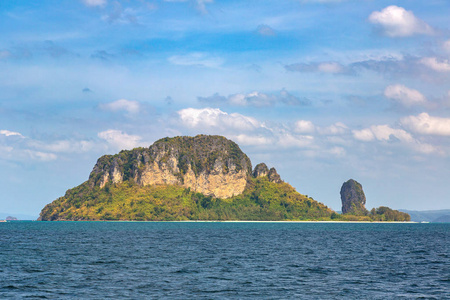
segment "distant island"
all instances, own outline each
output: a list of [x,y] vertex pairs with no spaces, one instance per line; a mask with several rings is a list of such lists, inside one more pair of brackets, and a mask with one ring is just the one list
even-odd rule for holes
[[365,210],[365,196],[361,185],[352,179],[342,185],[341,194],[343,213],[339,214],[312,198],[299,193],[290,185],[282,180],[275,168],[268,168],[265,163],[260,163],[253,168],[250,160],[237,144],[221,136],[198,135],[194,137],[184,136],[160,139],[148,148],[138,148],[99,158],[87,181],[76,187],[68,190],[64,196],[43,207],[38,220],[46,221],[69,220],[122,220],[155,221],[210,220],[247,220],[278,221],[289,220],[332,221],[410,221],[409,215],[386,207],[381,207],[370,211]]

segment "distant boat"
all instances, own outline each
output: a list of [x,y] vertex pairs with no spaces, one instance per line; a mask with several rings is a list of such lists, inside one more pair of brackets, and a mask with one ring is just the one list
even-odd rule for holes
[[0,220],[0,222],[8,222],[5,220]]
[[431,223],[427,221],[426,221],[422,221],[419,223]]

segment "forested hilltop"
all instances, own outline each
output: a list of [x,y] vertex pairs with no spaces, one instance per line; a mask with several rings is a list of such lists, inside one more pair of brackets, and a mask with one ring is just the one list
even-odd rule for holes
[[299,193],[287,183],[283,182],[274,168],[269,169],[264,163],[258,164],[253,171],[250,160],[241,150],[237,144],[221,136],[198,135],[194,137],[178,137],[161,139],[148,148],[138,148],[113,155],[105,155],[98,160],[87,181],[76,187],[67,191],[65,195],[48,204],[41,212],[39,220],[126,220],[149,221],[201,220],[368,220],[398,220],[385,212],[362,215],[338,214],[312,198]]

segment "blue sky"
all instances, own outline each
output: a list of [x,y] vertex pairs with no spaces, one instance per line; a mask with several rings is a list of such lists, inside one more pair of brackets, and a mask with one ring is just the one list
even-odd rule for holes
[[447,0],[415,1],[298,0],[274,1],[163,0],[59,0],[25,1],[0,2],[0,191],[0,212],[20,213],[37,216],[42,207],[87,179],[98,157],[138,146],[149,146],[157,139],[167,136],[205,134],[224,135],[238,143],[255,165],[260,162],[276,167],[282,178],[304,193],[336,210],[340,210],[340,186],[350,177],[362,183],[366,193],[368,209],[382,205],[415,210],[449,208],[450,131],[450,4]]

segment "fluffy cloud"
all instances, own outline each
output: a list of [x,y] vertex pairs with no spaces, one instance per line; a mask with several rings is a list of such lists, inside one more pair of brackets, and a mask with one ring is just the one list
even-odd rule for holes
[[387,87],[384,92],[385,97],[394,100],[403,105],[407,107],[412,107],[410,106],[425,104],[426,100],[425,96],[418,91],[413,89],[408,88],[403,85],[398,84],[396,85],[391,85]]
[[279,93],[275,93],[269,94],[255,91],[247,94],[239,93],[230,95],[227,97],[217,94],[207,97],[198,97],[198,101],[205,104],[210,105],[212,104],[217,105],[248,106],[253,106],[258,107],[271,106],[280,103],[287,105],[303,106],[311,104],[308,99],[302,99],[295,96],[283,89]]
[[371,129],[365,128],[367,129],[358,130],[354,130],[352,131],[354,138],[358,140],[368,142],[366,141],[371,141],[375,139],[375,137]]
[[216,57],[209,55],[211,54],[200,52],[195,52],[184,55],[175,55],[168,58],[169,62],[175,65],[190,66],[200,66],[212,68],[216,68],[220,67],[223,63],[223,59]]
[[443,59],[444,60],[439,60],[435,57],[424,57],[426,58],[422,58],[419,62],[424,65],[438,72],[450,72],[450,64],[449,60]]
[[82,0],[83,3],[87,6],[95,7],[96,6],[102,6],[106,5],[107,1],[108,0]]
[[101,106],[99,107],[104,110],[116,112],[117,111],[125,111],[132,114],[138,113],[140,110],[140,106],[139,102],[135,101],[132,101],[124,99],[120,99],[113,102],[108,103],[99,105]]
[[394,129],[387,125],[376,125],[366,129],[358,130],[353,130],[353,135],[355,139],[363,141],[371,141],[375,140],[382,141],[386,141],[393,140],[397,139],[404,142],[411,142],[414,140],[411,134],[402,129]]
[[286,70],[296,72],[314,72],[334,74],[345,73],[351,73],[346,67],[336,62],[322,62],[320,63],[308,63],[310,64],[303,63],[299,63],[287,65],[285,67]]
[[429,135],[450,136],[450,118],[433,117],[426,113],[422,113],[417,116],[409,116],[401,119],[401,124],[412,131],[421,134]]
[[256,119],[236,113],[229,114],[218,109],[210,108],[199,109],[191,108],[183,109],[177,112],[182,123],[191,128],[219,128],[222,130],[232,129],[230,130],[251,131],[262,126]]
[[0,134],[8,137],[11,136],[16,136],[23,137],[23,135],[17,132],[15,132],[7,130],[0,130]]
[[408,11],[401,7],[393,5],[387,7],[380,11],[371,12],[373,13],[369,16],[369,21],[374,24],[378,25],[382,30],[384,34],[390,37],[404,37],[411,36],[415,34],[425,34],[429,35],[434,33],[433,28],[423,21],[416,17],[412,11]]
[[[95,148],[95,144],[93,142],[84,140],[67,140],[45,141],[33,139],[22,135],[21,133],[7,130],[0,130],[0,139],[3,145],[0,145],[0,150],[3,159],[19,160],[27,160],[29,159],[41,161],[50,161],[58,158],[57,153],[84,153],[90,151]],[[11,137],[19,137],[15,139]]]
[[391,127],[387,125],[376,125],[360,130],[352,130],[353,136],[356,140],[366,142],[377,141],[384,142],[385,146],[396,142],[414,150],[414,151],[426,154],[436,153],[443,154],[443,151],[437,147],[420,141],[416,139],[408,132],[402,129],[396,129]]
[[142,139],[140,136],[134,135],[129,135],[121,131],[111,129],[98,133],[98,137],[104,140],[112,146],[117,149],[123,150],[126,149],[130,149],[134,148],[138,146]]
[[309,147],[313,146],[314,138],[313,136],[307,135],[295,135],[288,133],[282,133],[278,136],[278,140],[277,145],[281,146],[285,148],[302,148]]
[[344,124],[342,122],[338,122],[329,126],[324,127],[316,126],[310,121],[304,120],[298,120],[295,124],[293,130],[294,132],[304,134],[310,134],[316,132],[321,135],[329,135],[327,136],[336,135],[342,135],[348,132],[349,128]]
[[294,130],[295,132],[300,133],[312,133],[315,131],[315,127],[314,125],[311,121],[303,120],[299,120],[295,123]]
[[260,135],[255,135],[257,136],[245,134],[238,134],[240,135],[230,136],[231,139],[241,145],[262,146],[273,144],[275,142],[273,138],[268,137]]
[[410,133],[409,133],[402,129],[394,129],[387,125],[378,125],[376,126],[372,126],[371,129],[373,133],[377,140],[384,141],[388,141],[393,139],[391,138],[395,138],[401,141],[406,142],[411,142],[414,140]]
[[348,127],[344,124],[340,122],[338,122],[334,124],[326,127],[318,127],[318,132],[323,135],[340,135],[344,134],[348,131]]

